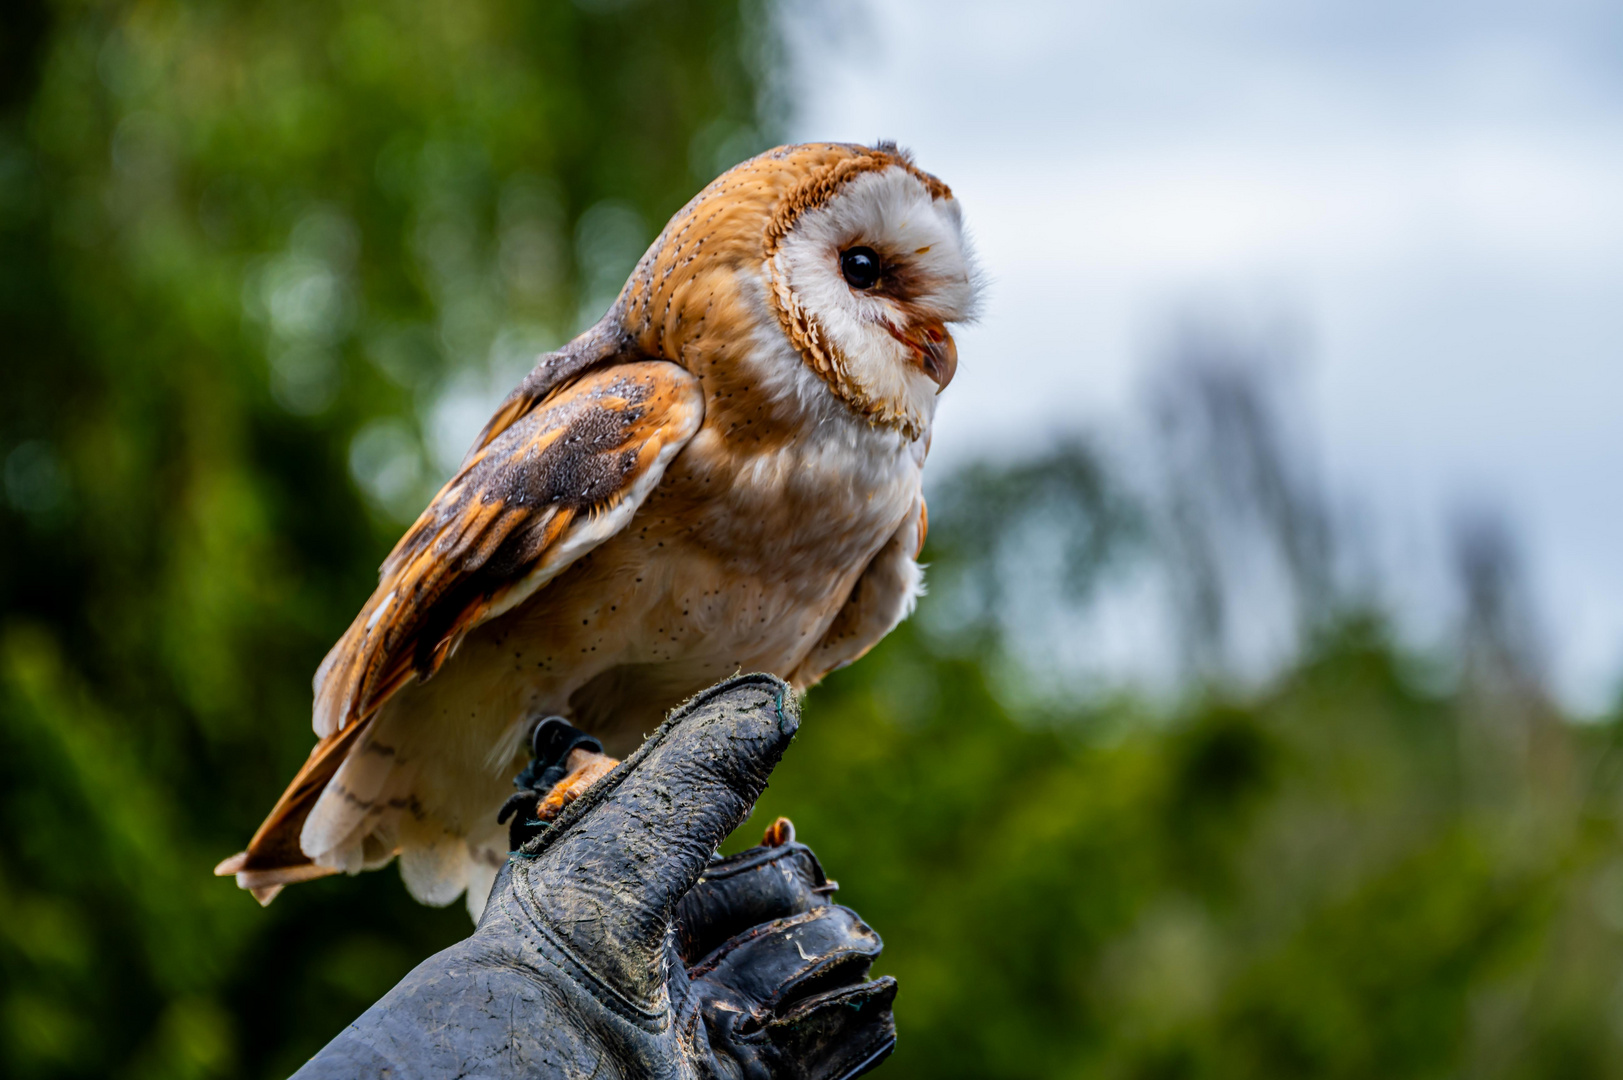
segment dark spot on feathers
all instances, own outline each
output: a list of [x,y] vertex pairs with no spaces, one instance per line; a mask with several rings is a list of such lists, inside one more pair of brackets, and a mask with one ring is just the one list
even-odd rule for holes
[[[430,543],[438,553],[456,553],[457,573],[411,581],[414,625],[400,625],[390,648],[407,645],[419,677],[426,678],[443,659],[454,632],[468,614],[535,566],[561,513],[579,518],[619,502],[638,467],[638,452],[650,409],[669,407],[666,401],[650,402],[663,388],[659,379],[629,374],[609,380],[589,392],[557,398],[539,413],[526,408],[470,462],[445,500],[433,509],[431,520],[416,527],[399,555],[404,562],[419,556]],[[514,395],[545,394],[534,372]]]

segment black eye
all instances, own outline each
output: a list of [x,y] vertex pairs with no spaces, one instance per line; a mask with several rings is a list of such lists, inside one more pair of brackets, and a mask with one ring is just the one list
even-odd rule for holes
[[879,255],[872,248],[858,246],[841,252],[840,259],[842,274],[849,285],[854,289],[863,290],[871,289],[880,279],[882,270]]

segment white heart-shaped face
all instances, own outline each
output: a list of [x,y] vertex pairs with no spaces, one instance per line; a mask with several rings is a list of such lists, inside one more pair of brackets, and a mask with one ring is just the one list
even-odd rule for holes
[[854,176],[823,204],[800,214],[771,257],[769,269],[777,298],[789,311],[790,321],[807,326],[809,340],[801,350],[824,353],[806,360],[833,366],[832,387],[866,416],[919,434],[928,429],[943,376],[920,349],[951,324],[973,318],[979,286],[958,203],[951,196],[938,197],[910,170],[895,165]]

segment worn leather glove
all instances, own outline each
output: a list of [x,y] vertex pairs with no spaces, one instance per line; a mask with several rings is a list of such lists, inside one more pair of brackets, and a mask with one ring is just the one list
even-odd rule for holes
[[509,858],[473,935],[421,964],[297,1073],[300,1078],[423,1077],[691,1077],[761,1080],[777,1077],[838,1080],[859,1075],[881,1062],[894,1046],[894,980],[866,978],[882,942],[853,912],[826,899],[833,888],[812,853],[781,823],[768,833],[771,844],[722,860],[711,853],[747,815],[799,723],[787,685],[767,675],[729,679],[682,706],[642,747]]

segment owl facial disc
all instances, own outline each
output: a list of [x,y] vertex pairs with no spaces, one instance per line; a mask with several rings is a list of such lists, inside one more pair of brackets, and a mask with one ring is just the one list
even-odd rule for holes
[[807,362],[852,409],[877,424],[895,427],[915,439],[928,429],[937,395],[951,381],[957,365],[956,346],[947,325],[972,318],[979,289],[959,205],[944,184],[912,167],[905,158],[878,150],[870,156],[849,158],[808,179],[780,210],[777,237],[769,233],[768,260],[772,296],[781,322]]

